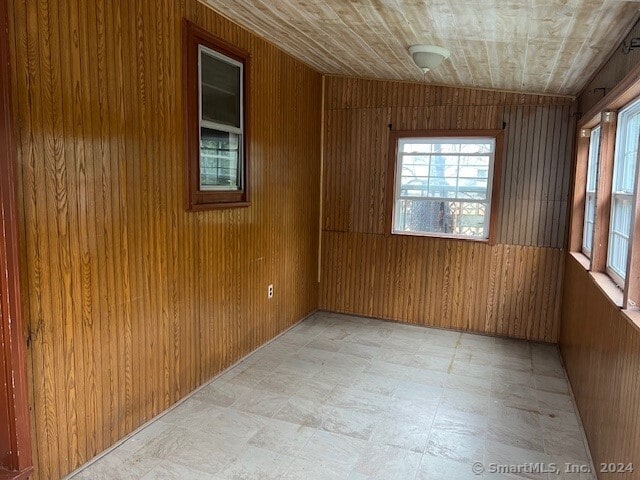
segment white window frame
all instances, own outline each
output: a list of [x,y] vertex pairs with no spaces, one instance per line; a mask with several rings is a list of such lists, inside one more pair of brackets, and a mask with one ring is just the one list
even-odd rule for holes
[[[489,241],[491,233],[490,231],[493,200],[494,177],[496,154],[498,147],[498,139],[494,136],[466,136],[462,135],[449,137],[435,136],[417,136],[401,137],[397,139],[395,163],[395,178],[393,195],[392,218],[392,234],[400,235],[463,239],[475,241]],[[481,142],[492,142],[493,147],[491,152],[481,156],[489,156],[489,170],[487,174],[487,187],[485,199],[481,201],[465,198],[448,198],[401,196],[402,164],[402,157],[407,154],[403,152],[402,145],[409,143],[419,144],[438,143],[449,143],[453,144]],[[396,230],[398,206],[400,200],[441,200],[446,201],[485,204],[484,237],[449,233]]]
[[[623,149],[626,144],[627,137],[629,134],[628,127],[628,123],[631,117],[640,114],[640,98],[619,111],[616,133],[612,186],[610,219],[608,237],[606,271],[616,284],[622,288],[624,287],[630,246],[629,241],[629,236],[627,236],[627,251],[626,255],[627,261],[624,266],[624,272],[615,269],[610,263],[610,259],[614,255],[612,238],[616,235],[625,236],[614,231],[613,227],[616,213],[615,210],[617,202],[624,200],[630,200],[632,204],[632,213],[637,185],[637,178],[634,178],[634,182],[633,191],[629,192],[625,191],[616,191],[616,188],[621,179],[620,175],[624,169],[620,162],[624,160],[625,153]],[[630,225],[630,234],[633,229],[634,218],[631,218]],[[634,177],[636,176],[637,168],[637,164],[634,170]]]
[[[200,179],[200,190],[205,191],[235,191],[244,189],[246,180],[245,173],[243,169],[244,161],[243,139],[244,135],[244,64],[236,60],[203,45],[198,45],[198,101],[199,123],[199,146],[202,142],[201,133],[201,127],[239,135],[239,152],[237,177],[238,182],[237,188],[230,188],[226,186],[207,185],[203,186]],[[202,77],[202,56],[206,54],[240,69],[240,83],[239,87],[240,101],[239,111],[240,117],[240,128],[206,120],[203,119],[202,104],[202,84],[204,83]],[[200,160],[202,154],[200,151]]]
[[[591,258],[593,246],[593,238],[595,227],[595,222],[597,202],[597,182],[600,154],[599,149],[600,145],[601,127],[599,124],[591,130],[590,137],[587,170],[587,176],[585,188],[585,201],[583,231],[582,242],[582,251],[585,256]],[[590,219],[589,212],[590,204],[594,215]],[[591,234],[589,235],[588,225],[591,225]]]

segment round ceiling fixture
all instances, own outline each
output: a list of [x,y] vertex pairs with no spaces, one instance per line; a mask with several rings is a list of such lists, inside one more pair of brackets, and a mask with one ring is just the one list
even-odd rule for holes
[[415,63],[425,73],[430,70],[434,69],[439,66],[441,62],[450,56],[450,51],[444,47],[429,45],[414,45],[409,48],[409,52],[412,56]]

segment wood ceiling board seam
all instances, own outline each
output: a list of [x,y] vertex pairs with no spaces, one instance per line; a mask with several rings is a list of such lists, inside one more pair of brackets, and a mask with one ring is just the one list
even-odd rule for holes
[[240,23],[226,12],[219,9],[210,4],[208,0],[196,0],[206,7],[213,10],[226,19],[239,25],[244,29],[259,36],[264,41],[278,50],[303,63],[313,70],[321,74],[325,74],[322,69],[327,67],[321,67],[316,64],[312,64],[307,58],[303,58],[287,50],[268,37],[264,29],[257,26],[250,27]]
[[544,91],[549,91],[549,83],[553,75],[553,73],[557,71],[558,67],[558,60],[562,51],[566,44],[567,40],[567,34],[570,30],[575,21],[575,13],[577,0],[574,0],[573,3],[574,7],[571,13],[571,19],[566,27],[565,33],[562,37],[561,47],[557,49],[551,73],[547,80]]
[[[425,32],[432,31],[434,40],[443,37],[442,27],[452,20],[447,11],[460,11],[454,18],[458,26],[455,31],[459,47],[446,67],[432,73],[431,77],[434,82],[458,86],[473,86],[485,88],[508,87],[508,90],[559,93],[573,92],[572,82],[580,82],[581,75],[572,74],[571,68],[578,68],[578,62],[572,62],[574,67],[560,69],[557,62],[568,56],[567,39],[580,40],[581,44],[573,43],[581,52],[587,52],[584,35],[575,35],[578,15],[581,8],[599,6],[603,3],[586,0],[573,0],[572,24],[549,17],[548,32],[563,31],[564,35],[561,51],[552,52],[555,56],[554,66],[545,78],[526,76],[532,69],[524,67],[521,77],[514,75],[511,85],[506,83],[507,76],[497,74],[493,64],[471,62],[463,42],[470,37],[469,26],[474,24],[468,21],[474,11],[481,11],[486,15],[486,10],[496,12],[488,22],[476,21],[471,30],[484,35],[485,52],[491,51],[488,40],[498,39],[514,28],[513,23],[522,16],[517,12],[532,9],[531,1],[523,7],[521,2],[456,2],[452,9],[451,2],[436,1],[429,4],[434,6],[423,19],[419,14],[422,7],[427,8],[427,2],[414,1],[406,5],[401,2],[374,2],[370,15],[383,18],[380,23],[361,25],[357,20],[354,26],[344,19],[343,30],[357,34],[356,52],[345,51],[340,46],[340,28],[325,25],[340,14],[328,15],[323,6],[337,5],[337,0],[326,0],[311,7],[288,0],[278,8],[269,8],[265,0],[254,0],[250,3],[256,9],[241,8],[238,0],[217,5],[215,0],[208,0],[207,5],[222,10],[227,17],[251,28],[259,30],[259,34],[294,57],[324,73],[391,79],[418,80],[418,73],[413,69],[410,58],[404,59],[396,53]],[[608,24],[595,42],[592,37],[587,45],[596,46],[588,64],[599,62],[601,48],[608,42],[609,25],[629,8],[628,3],[612,2],[607,10],[607,21],[596,20],[587,26]],[[520,21],[521,26],[534,24],[532,17],[544,17],[556,12],[562,15],[566,8],[559,0],[549,6],[542,3],[535,4],[537,9]],[[268,27],[258,20],[255,10],[259,10],[274,18],[273,27]],[[293,41],[276,23],[295,28],[302,38]],[[389,36],[379,36],[377,24],[385,26]],[[326,51],[339,53],[331,55],[321,55],[321,47]],[[395,49],[391,42],[393,38],[401,39]],[[475,52],[479,59],[486,58],[486,53]],[[385,9],[389,9],[388,22],[384,21]],[[373,53],[372,62],[362,61]],[[353,18],[361,18],[366,21],[367,16],[361,14]],[[330,36],[326,36],[326,28],[332,28]],[[606,13],[597,8],[598,16]],[[321,44],[313,37],[324,39]],[[610,16],[613,8],[617,17]],[[527,65],[532,57],[527,55]],[[438,16],[442,16],[442,22],[438,22]],[[361,27],[367,31],[358,32]],[[310,25],[309,18],[315,21]]]

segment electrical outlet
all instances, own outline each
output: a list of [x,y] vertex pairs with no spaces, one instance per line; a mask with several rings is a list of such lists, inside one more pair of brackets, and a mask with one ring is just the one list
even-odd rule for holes
[[271,283],[268,287],[268,297],[269,299],[273,298],[274,290],[273,291],[273,286]]

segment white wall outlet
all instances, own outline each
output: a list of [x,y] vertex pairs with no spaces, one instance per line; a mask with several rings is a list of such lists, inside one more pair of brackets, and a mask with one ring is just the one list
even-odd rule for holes
[[268,297],[269,299],[273,298],[274,291],[273,286],[271,283],[268,287]]

